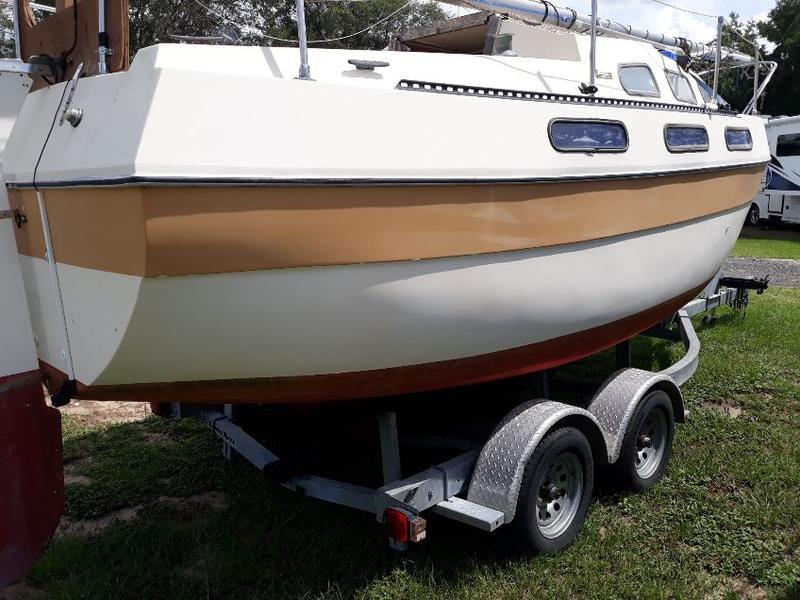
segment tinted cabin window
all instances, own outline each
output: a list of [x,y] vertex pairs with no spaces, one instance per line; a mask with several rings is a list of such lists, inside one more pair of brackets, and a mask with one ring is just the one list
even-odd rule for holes
[[695,78],[702,98],[705,103],[708,103],[712,101],[713,93],[713,89],[700,79]]
[[627,149],[628,143],[627,131],[621,122],[609,121],[585,121],[555,120],[551,122],[549,130],[550,140],[555,149],[562,152],[623,152]]
[[670,152],[698,152],[707,151],[709,147],[709,141],[708,134],[705,128],[701,126],[669,126],[665,128],[665,142]]
[[788,134],[784,135],[779,135],[777,143],[777,156],[781,157],[792,156],[800,156],[800,134]]
[[714,97],[713,88],[695,74],[691,74],[692,77],[697,85],[698,89],[700,90],[701,96],[704,102],[716,102],[720,108],[729,108],[730,106],[728,102],[718,94]]
[[652,72],[648,66],[644,65],[629,65],[627,66],[621,66],[619,70],[620,81],[622,86],[629,95],[660,96],[660,92]]
[[687,78],[679,73],[671,71],[666,71],[667,80],[676,98],[680,101],[696,104],[696,97]]
[[726,144],[729,151],[742,151],[751,150],[753,146],[752,136],[749,130],[744,128],[728,128],[725,133],[726,137]]

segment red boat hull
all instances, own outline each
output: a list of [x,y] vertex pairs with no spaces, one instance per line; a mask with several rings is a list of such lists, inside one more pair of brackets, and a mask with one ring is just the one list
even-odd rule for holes
[[63,453],[60,413],[46,404],[38,372],[0,377],[0,503],[0,589],[22,578],[38,559],[57,527],[64,509]]

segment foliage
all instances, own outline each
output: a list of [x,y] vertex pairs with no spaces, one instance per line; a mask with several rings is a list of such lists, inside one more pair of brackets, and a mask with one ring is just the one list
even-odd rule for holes
[[[722,37],[722,46],[753,56],[755,44],[757,45],[761,59],[778,62],[778,68],[759,104],[759,112],[772,115],[793,115],[798,113],[798,102],[800,98],[800,81],[797,76],[800,63],[800,0],[778,0],[776,6],[768,14],[766,21],[757,22],[753,19],[743,22],[737,13],[732,12],[726,22]],[[743,110],[752,97],[754,85],[754,67],[724,68],[720,71],[719,92],[736,110]],[[713,78],[713,71],[704,76],[709,85]],[[769,52],[763,41],[768,41],[774,48]]]
[[13,19],[11,6],[4,2],[0,2],[0,58],[11,58],[15,56],[15,47],[13,29]]
[[[261,45],[285,45],[289,42],[279,40],[296,40],[295,0],[206,0],[202,2],[210,11],[195,0],[130,0],[130,13],[131,51],[162,41],[169,41],[169,33],[199,36],[220,36],[239,38],[242,43]],[[369,1],[311,2],[306,3],[307,34],[310,41],[346,36],[366,28],[403,7],[407,0],[367,0]],[[379,49],[386,46],[392,34],[445,18],[445,14],[435,2],[425,0],[412,4],[370,30],[344,40],[326,43],[326,48],[350,48]]]
[[[131,54],[135,54],[140,48],[158,43],[171,41],[170,34],[202,36],[215,36],[219,34],[224,20],[220,17],[210,13],[192,0],[129,0]],[[207,0],[203,2],[212,10],[225,18],[237,21],[243,18],[243,1],[230,2],[223,0]]]
[[[719,85],[719,93],[734,109],[742,111],[752,98],[754,89],[754,67],[746,67],[724,68],[724,65],[720,72]],[[766,53],[765,49],[758,41],[758,24],[752,19],[746,22],[742,22],[738,14],[732,11],[726,22],[722,36],[722,46],[753,57],[755,47],[758,46],[759,53],[763,60]],[[709,73],[706,79],[711,83],[713,79],[713,73]]]
[[773,115],[797,115],[800,102],[800,44],[800,0],[778,0],[775,7],[769,12],[767,21],[759,24],[759,30],[762,36],[776,45],[768,58],[777,62],[779,66],[770,86],[770,90],[764,104],[764,112]]

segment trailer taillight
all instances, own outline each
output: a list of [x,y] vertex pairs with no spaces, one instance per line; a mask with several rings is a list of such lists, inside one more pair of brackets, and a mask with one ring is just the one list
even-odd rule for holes
[[389,538],[396,543],[401,544],[405,544],[409,542],[409,519],[403,511],[395,509],[387,509],[384,513],[384,522],[386,526],[386,532]]
[[415,516],[400,509],[390,508],[385,510],[383,516],[384,523],[386,527],[386,532],[392,546],[399,549],[404,549],[409,542],[419,542],[426,538],[426,521],[423,517]]

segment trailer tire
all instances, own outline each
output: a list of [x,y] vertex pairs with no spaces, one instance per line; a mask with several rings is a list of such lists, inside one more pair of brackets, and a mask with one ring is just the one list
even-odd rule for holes
[[650,392],[642,399],[627,426],[619,457],[612,467],[618,484],[622,487],[636,491],[642,491],[653,487],[662,477],[670,459],[674,434],[674,412],[672,402],[668,394],[662,390],[655,390]]
[[590,443],[581,431],[573,427],[562,427],[552,431],[543,438],[526,463],[518,498],[516,515],[510,524],[517,542],[523,551],[545,554],[560,551],[572,543],[583,526],[592,496],[594,480],[594,464]]

